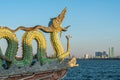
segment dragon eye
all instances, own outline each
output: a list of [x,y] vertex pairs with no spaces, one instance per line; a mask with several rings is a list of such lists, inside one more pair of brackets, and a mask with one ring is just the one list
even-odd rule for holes
[[57,21],[56,19],[56,23],[59,23],[58,19]]

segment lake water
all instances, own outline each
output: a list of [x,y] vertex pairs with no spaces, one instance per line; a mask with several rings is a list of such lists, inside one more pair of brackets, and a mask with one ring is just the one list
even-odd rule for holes
[[120,60],[77,60],[77,62],[79,65],[80,66],[69,69],[66,75],[63,80],[120,80]]

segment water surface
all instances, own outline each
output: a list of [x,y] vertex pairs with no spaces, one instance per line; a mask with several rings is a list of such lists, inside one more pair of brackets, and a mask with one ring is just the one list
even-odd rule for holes
[[79,65],[79,67],[77,67],[69,69],[64,79],[62,80],[120,80],[120,60],[77,60],[77,62]]

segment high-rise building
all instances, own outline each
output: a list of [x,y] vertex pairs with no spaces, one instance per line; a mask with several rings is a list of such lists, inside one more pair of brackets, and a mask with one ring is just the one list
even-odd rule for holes
[[113,58],[114,56],[114,47],[110,47],[109,50],[109,58]]

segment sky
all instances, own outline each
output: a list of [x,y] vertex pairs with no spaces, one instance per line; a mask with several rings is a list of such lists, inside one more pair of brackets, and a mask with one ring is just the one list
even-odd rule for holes
[[[65,35],[71,35],[72,37],[70,41],[71,49],[71,55],[77,56],[82,56],[87,53],[88,54],[92,55],[96,52],[100,51],[101,52],[106,50],[107,54],[110,47],[114,47],[115,55],[116,56],[120,55],[120,7],[120,0],[0,0],[0,26],[6,26],[12,29],[14,29],[21,25],[24,26],[29,27],[37,25],[41,25],[48,26],[51,17],[52,18],[58,16],[65,7],[67,7],[67,12],[64,20],[62,24],[63,27],[70,25],[71,25],[67,32],[63,32],[62,36],[60,39],[62,43],[65,50],[66,51],[67,44],[66,41]],[[49,34],[44,33],[47,41],[47,54],[49,55],[54,54],[54,52],[50,42]],[[19,39],[19,49],[17,53],[20,54],[22,50],[21,47],[21,42],[24,31],[20,31],[16,33],[16,34]],[[6,43],[4,39],[1,39],[0,44],[1,49],[2,47],[3,53],[4,53],[7,46],[7,41]],[[37,42],[33,41],[34,46],[36,49],[36,43]],[[34,51],[36,51],[35,48]]]

